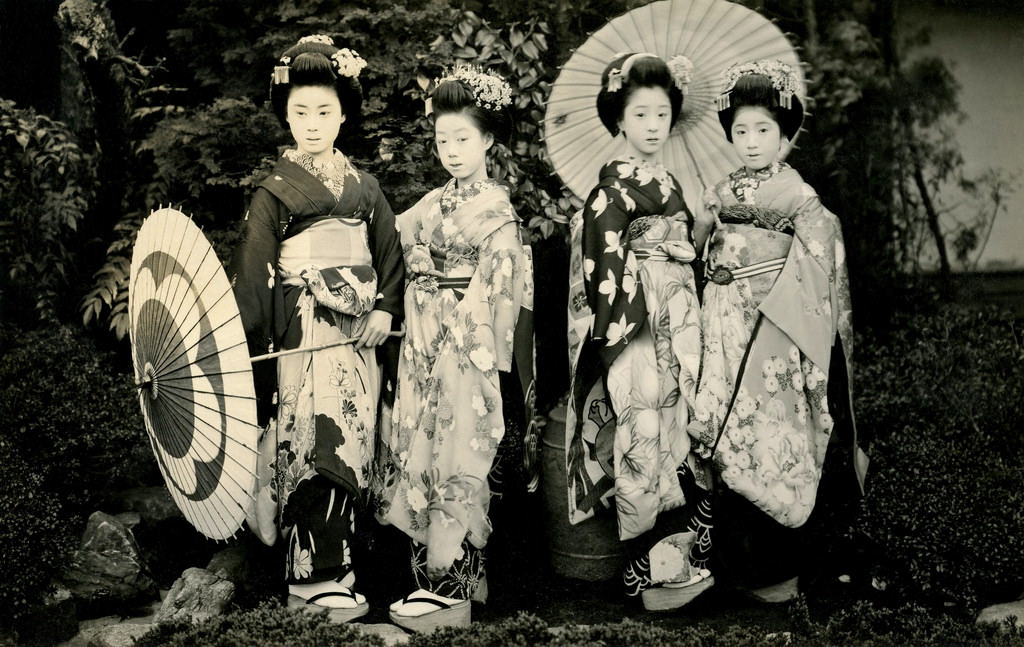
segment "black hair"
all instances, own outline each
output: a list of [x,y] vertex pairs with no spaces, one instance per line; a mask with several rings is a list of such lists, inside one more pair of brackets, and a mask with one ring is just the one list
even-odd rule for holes
[[507,109],[492,110],[478,105],[472,87],[466,82],[455,78],[441,82],[431,93],[431,100],[432,112],[435,118],[443,114],[462,113],[466,114],[483,133],[490,133],[496,142],[506,143],[510,135],[510,120]]
[[728,141],[733,142],[731,130],[736,110],[742,107],[760,107],[766,109],[778,124],[782,133],[788,140],[792,140],[800,129],[803,118],[803,108],[799,98],[794,94],[790,99],[790,108],[785,108],[780,102],[779,92],[774,88],[770,79],[762,74],[744,74],[737,79],[735,85],[729,93],[729,107],[718,110],[718,117]]
[[270,90],[271,105],[282,126],[287,129],[287,105],[292,88],[314,86],[334,89],[338,97],[345,120],[342,127],[350,129],[358,122],[362,103],[362,88],[357,78],[339,75],[331,58],[339,48],[322,42],[300,42],[284,52],[281,57],[281,63],[288,59],[288,81],[284,83],[272,83]]
[[618,57],[606,66],[601,78],[602,88],[597,97],[597,109],[599,117],[608,131],[615,137],[619,132],[619,124],[630,97],[636,90],[646,87],[660,88],[666,91],[670,102],[671,112],[671,125],[675,124],[683,105],[683,93],[676,85],[667,64],[661,58],[652,55],[639,57],[633,60],[620,89],[616,91],[607,90],[609,75],[614,70],[620,70],[625,62],[633,54],[625,54]]

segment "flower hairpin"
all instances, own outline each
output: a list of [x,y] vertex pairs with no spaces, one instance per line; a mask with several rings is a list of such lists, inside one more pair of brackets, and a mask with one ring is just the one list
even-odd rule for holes
[[348,48],[341,48],[330,57],[339,76],[357,78],[362,70],[367,66],[367,62],[355,51]]
[[[330,57],[331,64],[338,76],[357,78],[362,70],[367,66],[367,62],[354,50],[347,48],[343,48],[336,51]],[[275,66],[272,79],[272,84],[285,84],[289,83],[290,66],[293,59],[289,56],[282,56],[279,60],[279,65]],[[305,36],[299,39],[298,44],[313,43],[334,46],[333,40],[330,36],[323,34]]]
[[462,81],[469,86],[473,94],[477,105],[489,110],[496,111],[510,105],[512,101],[512,93],[510,85],[501,77],[484,71],[480,67],[465,65],[459,65],[435,81],[436,86],[448,81]]
[[689,84],[691,82],[694,65],[690,59],[682,55],[675,55],[666,62],[676,87],[685,95]]
[[805,88],[793,67],[777,59],[761,59],[748,62],[734,64],[728,68],[724,74],[724,89],[717,99],[718,109],[723,110],[730,106],[730,94],[739,79],[743,76],[755,74],[765,76],[770,82],[779,95],[779,103],[783,108],[790,109],[792,105],[792,96],[805,97]]
[[[675,55],[666,62],[675,86],[684,94],[692,78],[693,64],[688,58],[682,55]],[[635,61],[641,58],[660,58],[656,55],[649,53],[635,53],[625,59],[620,67],[610,70],[606,83],[606,91],[611,92],[618,92],[622,87],[628,73]]]

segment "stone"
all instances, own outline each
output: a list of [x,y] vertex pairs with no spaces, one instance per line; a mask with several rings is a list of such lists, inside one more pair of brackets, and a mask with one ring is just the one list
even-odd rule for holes
[[83,634],[88,647],[131,647],[135,644],[136,640],[151,630],[155,625],[151,624],[119,623],[96,628],[88,637]]
[[987,607],[980,611],[976,620],[977,624],[988,623],[996,623],[1005,629],[1006,627],[1006,622],[1011,616],[1015,617],[1014,624],[1017,628],[1024,627],[1024,600],[1016,601],[998,604]]
[[155,617],[156,623],[184,619],[197,622],[223,614],[234,598],[235,586],[231,581],[207,570],[193,567],[186,569],[168,592],[159,611]]
[[391,647],[395,645],[405,645],[410,640],[410,634],[393,624],[385,623],[368,624],[354,623],[363,633],[379,637],[387,647]]
[[165,486],[160,486],[134,488],[120,492],[117,503],[126,511],[137,512],[144,521],[154,523],[177,517],[184,517]]
[[69,569],[64,574],[63,580],[74,598],[89,605],[105,606],[111,604],[131,603],[156,596],[156,584],[147,574],[141,559],[139,549],[131,531],[113,516],[102,512],[94,512],[89,519],[79,549],[74,552]]

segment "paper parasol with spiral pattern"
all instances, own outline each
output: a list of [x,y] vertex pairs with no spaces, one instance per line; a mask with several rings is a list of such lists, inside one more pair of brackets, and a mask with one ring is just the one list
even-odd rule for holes
[[185,214],[166,207],[151,214],[140,228],[133,252],[129,290],[130,335],[138,396],[151,446],[171,496],[193,527],[212,539],[228,539],[240,528],[252,495],[256,469],[258,430],[254,387],[248,348],[232,288],[217,256],[202,232]]

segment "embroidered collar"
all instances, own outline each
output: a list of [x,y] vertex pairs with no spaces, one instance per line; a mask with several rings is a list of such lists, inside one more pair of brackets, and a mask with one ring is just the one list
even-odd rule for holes
[[340,151],[334,149],[332,159],[326,163],[317,162],[310,154],[301,152],[296,149],[288,149],[283,152],[283,157],[295,163],[322,182],[335,198],[339,199],[343,191],[347,175],[354,177],[357,183],[361,181],[357,171]]
[[447,216],[454,212],[461,205],[478,195],[486,189],[497,184],[497,181],[490,178],[485,178],[464,186],[459,187],[456,180],[453,177],[443,188],[439,201],[441,209],[442,215]]
[[756,203],[756,192],[761,182],[768,180],[783,170],[790,168],[788,164],[776,161],[765,168],[753,171],[744,166],[731,173],[729,177],[729,185],[734,195],[740,202],[752,205]]

